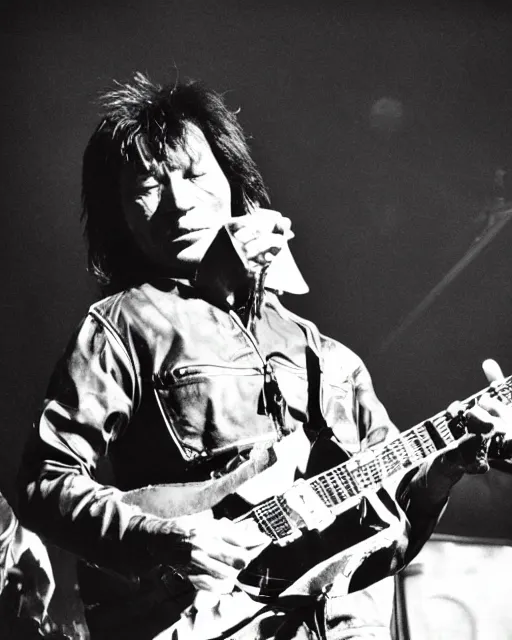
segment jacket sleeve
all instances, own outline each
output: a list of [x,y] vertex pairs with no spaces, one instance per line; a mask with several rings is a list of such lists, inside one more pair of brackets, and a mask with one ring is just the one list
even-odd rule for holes
[[32,430],[24,455],[20,475],[19,512],[23,524],[44,536],[52,542],[92,563],[131,576],[159,564],[180,563],[187,551],[183,533],[173,522],[144,514],[137,507],[123,503],[123,492],[114,487],[101,484],[95,479],[99,458],[108,455],[109,446],[129,425],[131,417],[136,408],[138,376],[134,362],[113,328],[90,313],[79,328],[52,376],[42,411]]

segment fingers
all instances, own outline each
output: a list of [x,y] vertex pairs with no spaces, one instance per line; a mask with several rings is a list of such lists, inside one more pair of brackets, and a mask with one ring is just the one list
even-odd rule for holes
[[488,393],[484,393],[478,400],[477,403],[470,408],[465,410],[463,403],[456,401],[451,404],[447,410],[447,414],[452,417],[462,413],[467,422],[468,432],[475,434],[487,434],[497,427],[499,421],[505,421],[512,422],[512,407],[502,402]]
[[249,270],[257,270],[270,264],[274,258],[294,235],[291,231],[291,221],[275,211],[264,209],[255,209],[254,213],[232,219],[226,226],[236,242],[238,251],[244,260]]
[[225,519],[212,521],[206,526],[201,526],[189,532],[188,541],[191,547],[190,563],[185,570],[190,580],[197,589],[226,593],[231,592],[239,572],[247,566],[270,542],[270,538],[260,531],[255,522],[241,523],[237,524]]
[[232,569],[230,571],[226,569],[216,574],[212,570],[209,564],[207,567],[191,566],[187,572],[189,580],[197,590],[212,592],[222,594],[231,593],[234,588],[239,571]]
[[247,260],[254,263],[259,266],[264,266],[270,263],[276,255],[280,252],[287,242],[286,236],[274,234],[263,234],[248,242],[241,247]]
[[272,210],[258,208],[251,214],[246,215],[233,218],[228,222],[228,228],[239,240],[244,242],[263,233],[272,233],[285,236],[289,238],[294,235],[291,231],[291,220],[280,213]]
[[512,424],[512,407],[501,402],[496,396],[497,387],[504,378],[501,368],[496,361],[489,359],[483,362],[482,367],[491,386],[491,390],[481,395],[475,403],[467,411],[462,403],[456,401],[450,405],[447,412],[454,420],[461,419],[462,423],[467,429],[467,435],[459,440],[457,447],[458,457],[456,461],[469,473],[483,473],[489,469],[488,456],[491,444],[496,433],[506,438]]
[[483,394],[478,402],[478,405],[492,416],[492,417],[500,419],[512,424],[512,406],[506,404],[495,397],[493,397],[489,394]]
[[467,422],[468,431],[473,434],[478,435],[490,435],[494,429],[494,423],[492,415],[484,407],[479,404],[476,404],[465,413],[465,415]]
[[455,401],[449,405],[447,412],[448,416],[452,418],[459,416],[465,420],[468,432],[474,435],[479,435],[490,434],[493,430],[494,426],[492,416],[486,408],[479,403],[466,410],[462,402]]
[[245,215],[232,218],[228,224],[231,229],[235,231],[243,227],[247,227],[254,230],[264,231],[286,235],[291,232],[291,222],[290,218],[284,216],[278,211],[257,207],[253,207],[252,213]]
[[491,359],[486,359],[482,364],[482,368],[487,378],[490,383],[500,381],[504,379],[504,375],[499,364],[495,360]]
[[467,435],[459,440],[455,450],[450,456],[452,463],[466,473],[475,474],[485,473],[489,468],[487,454],[494,428],[493,419],[485,409],[477,404],[466,411],[462,402],[452,402],[446,413],[456,421],[460,420],[467,431]]
[[458,401],[453,401],[449,406],[446,411],[449,416],[453,418],[453,417],[457,416],[460,412],[464,410],[464,406],[462,402]]

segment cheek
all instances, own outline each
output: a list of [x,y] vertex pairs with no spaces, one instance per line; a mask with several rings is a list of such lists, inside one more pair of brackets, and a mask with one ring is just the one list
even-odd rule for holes
[[216,187],[214,194],[216,199],[217,205],[217,210],[219,214],[226,216],[231,217],[231,189],[229,184],[227,180],[222,173],[222,178],[217,182]]
[[157,211],[160,205],[161,199],[161,194],[158,189],[153,189],[147,194],[138,198],[133,201],[134,212],[146,221],[149,221]]
[[131,230],[139,232],[148,226],[149,221],[151,220],[158,205],[158,202],[153,210],[152,205],[144,200],[139,199],[134,201],[128,201],[123,203],[123,209],[126,222]]
[[148,246],[152,244],[151,235],[151,226],[150,221],[152,214],[141,204],[134,201],[124,204],[124,212],[125,220],[135,244],[145,251],[147,250]]

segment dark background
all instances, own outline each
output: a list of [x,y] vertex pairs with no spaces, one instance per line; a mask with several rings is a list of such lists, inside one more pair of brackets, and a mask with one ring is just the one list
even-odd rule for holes
[[[487,2],[367,2],[259,0],[173,0],[61,2],[11,2],[2,22],[1,88],[2,157],[0,254],[3,274],[1,304],[0,489],[14,502],[14,479],[24,439],[42,399],[49,374],[70,333],[96,295],[94,283],[87,274],[79,220],[81,153],[98,119],[94,98],[115,79],[126,80],[134,70],[147,71],[157,82],[182,77],[200,78],[224,93],[231,108],[241,107],[240,117],[272,193],[273,207],[293,218],[296,235],[292,248],[312,291],[303,298],[287,299],[288,305],[358,352],[369,365],[379,394],[400,428],[406,428],[485,386],[479,363],[486,357],[498,358],[506,373],[512,373],[511,310],[512,224],[506,226],[419,318],[390,342],[401,322],[467,250],[485,226],[494,205],[511,201],[512,143],[512,5]],[[440,532],[512,539],[511,477],[495,472],[482,477],[464,479],[457,487],[439,528]],[[55,553],[56,571],[66,576],[66,555]],[[496,170],[506,171],[502,186],[496,180]]]

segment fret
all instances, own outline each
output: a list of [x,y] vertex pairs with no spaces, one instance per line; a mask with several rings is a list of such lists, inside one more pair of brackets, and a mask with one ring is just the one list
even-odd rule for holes
[[449,427],[447,418],[444,416],[439,416],[441,417],[434,418],[429,422],[432,427],[444,446],[447,446],[455,441],[456,439],[451,431]]
[[326,497],[325,504],[330,507],[336,505],[339,501],[337,495],[336,488],[329,479],[326,474],[322,474],[316,478],[316,481],[321,488],[321,490]]
[[312,488],[326,506],[330,506],[331,502],[329,495],[325,489],[322,482],[317,479],[313,479],[311,483]]
[[379,456],[383,462],[383,466],[385,473],[385,475],[389,476],[402,469],[402,465],[400,460],[394,451],[393,448],[388,445],[384,447],[383,451]]
[[411,465],[411,461],[408,449],[406,446],[405,440],[401,437],[397,438],[388,445],[393,451],[400,463],[403,469]]
[[379,453],[376,457],[376,463],[378,463],[378,473],[380,474],[381,480],[383,480],[388,477],[391,473],[389,468],[388,468],[386,464],[386,460],[385,456],[381,453]]
[[352,475],[356,482],[358,489],[358,494],[367,487],[366,480],[363,468],[363,464],[361,467],[356,468],[352,471]]
[[382,466],[380,463],[380,459],[376,458],[370,465],[371,476],[374,483],[381,483],[386,476],[386,475]]
[[340,479],[337,475],[333,469],[331,469],[323,475],[327,482],[327,486],[331,488],[330,493],[331,500],[334,505],[339,504],[343,499],[343,485],[340,481]]
[[380,484],[383,478],[381,469],[376,459],[374,459],[366,464],[364,473],[365,473],[367,480],[369,486],[377,484]]
[[416,427],[404,434],[404,438],[408,440],[409,444],[411,444],[414,454],[414,458],[413,463],[422,460],[429,455],[437,451],[436,447],[423,426]]
[[406,437],[411,443],[413,447],[414,454],[414,458],[413,463],[423,458],[422,444],[421,440],[418,436],[417,430],[413,429]]
[[335,492],[335,488],[329,480],[326,474],[322,474],[318,479],[320,484],[321,484],[324,491],[328,498],[328,504],[331,505],[335,504],[334,496]]
[[381,469],[377,467],[374,460],[356,468],[353,473],[361,489],[365,489],[375,485],[380,485],[383,479]]
[[428,432],[423,425],[418,428],[418,433],[420,438],[422,442],[422,446],[424,453],[424,457],[427,457],[433,453],[438,452],[434,442],[430,436]]
[[350,470],[346,468],[346,466],[338,467],[331,471],[336,474],[342,484],[343,488],[347,495],[347,497],[352,497],[358,494],[358,487],[354,477]]
[[313,489],[323,503],[328,507],[332,507],[335,503],[333,497],[333,490],[329,486],[324,480],[323,476],[319,476],[309,481]]
[[455,438],[451,432],[447,424],[445,422],[438,430],[446,444],[450,444],[454,442]]

